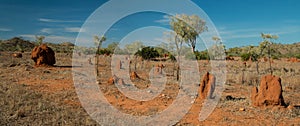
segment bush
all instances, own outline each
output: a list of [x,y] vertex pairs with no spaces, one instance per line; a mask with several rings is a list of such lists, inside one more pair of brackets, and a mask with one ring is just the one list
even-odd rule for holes
[[176,61],[176,57],[175,56],[170,54],[169,57],[171,60],[172,61]]
[[140,56],[144,59],[147,60],[151,60],[149,59],[159,57],[159,54],[157,50],[156,50],[152,47],[146,47],[142,48],[142,50],[139,50],[139,51],[135,53],[135,55]]
[[196,58],[195,54],[191,52],[192,53],[187,53],[185,56],[186,59],[191,60],[196,60]]
[[240,55],[242,56],[240,56],[242,60],[242,61],[246,61],[250,60],[250,57],[252,61],[258,61],[259,55],[255,54],[245,53],[242,54]]
[[103,55],[110,55],[112,53],[109,49],[105,48],[104,48],[100,50],[99,50],[98,54]]
[[296,54],[295,57],[298,59],[300,59],[300,54]]
[[276,56],[274,55],[270,58],[277,60],[279,59],[279,56]]
[[199,52],[200,51],[195,51],[195,53],[187,53],[185,56],[186,59],[195,60],[193,59],[202,60],[209,60],[210,59],[207,51],[203,51]]
[[197,61],[198,60],[209,60],[210,59],[207,51],[204,51],[200,52],[196,51],[195,53]]
[[242,55],[241,53],[241,57],[242,61],[248,61],[250,59],[251,55],[252,54],[247,53],[243,53]]

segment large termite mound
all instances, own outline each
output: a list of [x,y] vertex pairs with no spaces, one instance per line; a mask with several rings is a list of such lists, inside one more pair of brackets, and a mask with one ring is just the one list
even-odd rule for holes
[[284,100],[282,95],[282,91],[281,78],[271,75],[265,75],[267,76],[263,76],[261,79],[259,90],[258,91],[257,87],[253,87],[251,95],[252,104],[255,106],[283,106],[285,105]]
[[56,62],[55,58],[55,54],[53,50],[45,44],[42,44],[39,46],[34,47],[34,48],[31,53],[31,59],[34,60],[35,64],[35,66],[53,66]]
[[208,72],[206,72],[202,77],[199,90],[200,98],[203,99],[208,98],[206,97],[211,98],[212,98],[213,93],[215,88],[215,79],[214,75],[213,75]]

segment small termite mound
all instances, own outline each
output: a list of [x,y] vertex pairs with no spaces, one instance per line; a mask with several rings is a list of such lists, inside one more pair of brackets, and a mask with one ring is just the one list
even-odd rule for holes
[[202,77],[199,90],[200,97],[201,99],[212,98],[213,93],[215,89],[215,79],[214,75],[213,75],[208,72],[206,72]]

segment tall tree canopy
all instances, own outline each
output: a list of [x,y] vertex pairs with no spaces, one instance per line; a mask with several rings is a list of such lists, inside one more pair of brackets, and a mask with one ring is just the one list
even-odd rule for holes
[[[176,44],[181,45],[182,45],[182,41],[186,43],[191,47],[193,52],[195,52],[196,40],[200,33],[201,34],[203,32],[208,30],[207,25],[206,27],[206,22],[198,16],[196,15],[176,14],[178,15],[172,16],[170,18],[170,24],[172,29],[176,34],[176,36],[175,41],[177,38]],[[179,40],[177,39],[181,39],[181,41]]]

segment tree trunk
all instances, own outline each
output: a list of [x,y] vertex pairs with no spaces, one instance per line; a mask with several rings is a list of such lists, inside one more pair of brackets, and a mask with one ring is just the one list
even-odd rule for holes
[[192,51],[194,55],[195,52],[195,46],[192,46]]
[[259,61],[256,61],[256,69],[258,76],[260,74],[259,71]]
[[178,65],[176,71],[177,71],[176,78],[177,82],[179,80],[180,68],[180,58],[179,60],[180,56],[180,52],[179,51],[177,58],[177,63]]
[[[99,55],[97,50],[95,58],[96,63],[95,66],[97,78],[99,76],[99,72],[98,68],[99,64]],[[98,48],[98,50],[99,50],[99,49]]]
[[273,71],[271,63],[271,55],[270,44],[268,48],[268,54],[269,62],[269,66],[271,74],[272,75],[273,75]]

